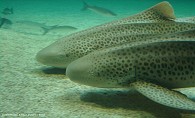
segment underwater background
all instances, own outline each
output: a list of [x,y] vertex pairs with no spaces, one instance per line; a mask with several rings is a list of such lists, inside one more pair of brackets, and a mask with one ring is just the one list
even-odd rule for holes
[[[41,64],[36,61],[35,58],[36,53],[43,48],[65,36],[72,33],[108,22],[129,16],[140,12],[162,1],[160,0],[85,0],[86,3],[108,9],[117,14],[116,16],[107,16],[88,10],[82,10],[83,6],[82,0],[0,0],[0,17],[8,19],[11,23],[4,24],[0,29],[0,117],[12,118],[13,117],[31,117],[35,118],[39,117],[54,118],[88,118],[86,117],[95,118],[195,118],[194,113],[175,109],[160,105],[144,97],[138,93],[132,90],[114,89],[108,89],[96,88],[77,84],[69,80],[65,75],[65,70],[49,67]],[[169,0],[175,11],[176,17],[186,17],[195,16],[195,0]],[[190,98],[195,100],[195,88],[181,90]],[[2,13],[5,8],[13,9],[13,13],[8,14]],[[45,28],[49,28],[52,26],[64,26],[45,32]]]

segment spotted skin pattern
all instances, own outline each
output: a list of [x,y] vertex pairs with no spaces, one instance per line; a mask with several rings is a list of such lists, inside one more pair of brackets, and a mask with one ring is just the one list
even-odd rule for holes
[[[170,41],[166,40],[150,42],[133,44],[126,44],[95,51],[89,54],[74,61],[67,66],[66,74],[72,81],[90,86],[111,88],[112,87],[116,88],[117,87],[129,87],[129,85],[133,86],[136,90],[152,100],[164,105],[176,108],[190,110],[195,110],[195,103],[182,95],[178,93],[168,90],[170,89],[188,87],[195,87],[195,37],[191,37],[192,41]],[[139,82],[140,80],[145,82],[144,84]]]
[[195,110],[195,102],[194,102],[186,97],[186,96],[182,94],[178,94],[177,92],[171,91],[167,89],[157,85],[150,83],[149,83],[142,81],[137,81],[139,82],[132,83],[131,86],[133,87],[139,92],[150,99],[156,102],[160,102],[162,104],[166,106],[170,106],[171,104],[171,107],[176,108],[190,110]]
[[167,2],[162,2],[147,10],[143,11],[143,12],[133,16],[109,23],[95,27],[79,32],[70,35],[56,42],[41,50],[36,56],[37,61],[46,65],[54,66],[55,67],[66,68],[68,64],[77,59],[93,51],[103,48],[125,43],[129,43],[135,41],[141,41],[146,39],[150,39],[151,37],[159,35],[185,31],[195,29],[195,24],[191,23],[181,22],[176,22],[172,20],[175,18],[171,5]]
[[132,87],[150,99],[161,104],[175,108],[190,110],[195,110],[195,103],[183,95],[170,90],[174,88],[191,87],[195,87],[195,22],[194,17],[190,18],[185,18],[175,19],[172,7],[168,2],[162,2],[149,9],[142,12],[136,15],[116,21],[95,27],[79,32],[70,35],[56,42],[40,51],[36,57],[38,61],[44,64],[63,68],[67,67],[66,74],[71,80],[79,83],[97,87]]
[[[51,59],[52,65],[54,62],[58,63],[60,58],[62,62],[59,66],[65,67],[71,62],[76,59],[81,57],[95,50],[112,46],[120,44],[125,43],[133,42],[133,40],[140,41],[144,40],[148,37],[155,36],[163,34],[167,34],[185,31],[195,29],[195,24],[189,23],[176,22],[172,21],[173,22],[161,23],[138,23],[130,24],[116,25],[104,28],[100,30],[96,31],[95,30],[87,34],[83,35],[79,35],[72,38],[68,38],[65,40],[61,40],[54,43],[44,49],[37,54],[37,60],[44,63],[45,59]],[[55,55],[51,55],[51,57],[49,58],[45,55],[50,55],[50,52],[54,52],[55,50]],[[123,41],[120,40],[120,38],[114,38],[117,37],[121,37],[123,36],[128,36],[128,38],[123,38]],[[144,34],[146,37],[142,38]],[[132,35],[136,35],[136,37],[134,36]]]
[[[165,85],[167,87],[172,88],[189,87],[195,85],[195,53],[195,42],[193,41],[186,42],[182,41],[176,42],[172,41],[168,41],[158,42],[154,41],[154,43],[147,43],[149,42],[138,44],[127,44],[95,51],[81,58],[74,61],[68,66],[67,70],[67,74],[75,77],[69,77],[73,79],[76,78],[80,80],[88,82],[97,80],[102,82],[99,86],[106,87],[123,87],[128,86],[130,81],[135,81],[135,79],[142,79],[153,82],[157,82],[161,85]],[[74,74],[68,74],[68,72],[72,73]],[[92,79],[95,77],[97,79]],[[79,70],[77,73],[77,69]],[[108,83],[104,82],[107,81]]]

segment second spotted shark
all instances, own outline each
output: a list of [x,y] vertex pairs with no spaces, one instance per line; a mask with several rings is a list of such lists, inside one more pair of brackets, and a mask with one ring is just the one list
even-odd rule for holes
[[154,39],[148,40],[141,42],[125,44],[103,49],[98,50],[91,53],[76,60],[69,64],[66,70],[66,75],[73,81],[78,83],[96,87],[111,88],[127,88],[132,87],[139,92],[150,99],[154,101],[163,105],[175,108],[189,110],[195,110],[195,102],[189,99],[184,95],[178,92],[171,90],[173,89],[191,87],[195,87],[195,30],[174,34],[162,37],[160,41]]
[[71,62],[89,53],[99,49],[121,44],[126,43],[130,43],[142,41],[160,35],[168,34],[190,30],[195,29],[194,17],[190,18],[183,18],[175,19],[174,13],[171,5],[167,2],[162,2],[138,14],[122,19],[88,29],[69,35],[57,41],[45,48],[38,52],[36,56],[37,61],[46,65],[62,68],[66,68]]

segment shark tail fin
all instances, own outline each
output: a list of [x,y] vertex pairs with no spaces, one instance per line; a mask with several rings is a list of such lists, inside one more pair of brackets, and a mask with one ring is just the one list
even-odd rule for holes
[[89,5],[83,0],[82,0],[83,4],[83,8],[81,10],[83,11],[87,9],[88,9]]

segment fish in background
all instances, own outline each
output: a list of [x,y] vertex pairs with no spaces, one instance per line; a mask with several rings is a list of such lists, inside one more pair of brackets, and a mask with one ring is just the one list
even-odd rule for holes
[[90,10],[99,14],[106,16],[117,16],[117,14],[107,9],[102,7],[94,6],[88,4],[84,1],[82,1],[84,6],[83,6],[82,10],[84,11],[85,10]]
[[68,26],[67,24],[67,26],[65,25],[63,26],[56,25],[52,26],[42,27],[42,28],[44,31],[43,35],[47,34],[49,32],[56,32],[60,31],[69,32],[76,30],[77,30],[77,28],[72,26]]
[[32,21],[20,20],[22,21],[16,21],[16,24],[18,24],[21,30],[21,28],[22,28],[26,29],[24,28],[29,29],[34,29],[32,28],[39,30],[37,29],[42,29],[43,31],[42,35],[45,35],[49,32],[57,30],[63,30],[64,32],[69,31],[73,31],[77,29],[76,27],[66,25],[62,26],[55,25],[51,26],[46,25],[45,23],[41,23]]
[[1,13],[5,15],[10,15],[14,13],[13,10],[13,8],[4,8],[2,12]]
[[5,25],[12,25],[12,21],[6,18],[0,18],[0,28]]

